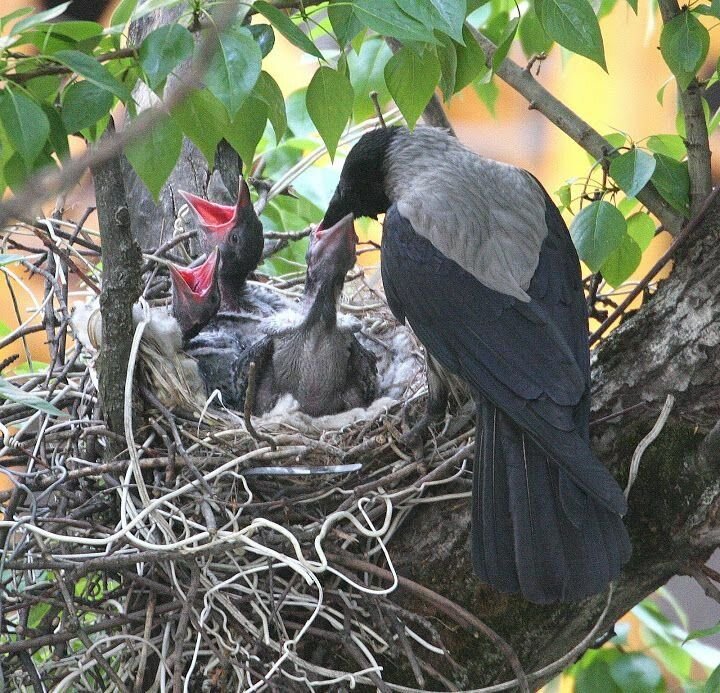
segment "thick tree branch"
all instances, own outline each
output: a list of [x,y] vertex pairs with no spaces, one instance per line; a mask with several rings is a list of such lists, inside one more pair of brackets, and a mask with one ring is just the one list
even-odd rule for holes
[[[524,69],[506,57],[497,69],[496,74],[509,85],[529,101],[531,107],[542,114],[596,159],[611,158],[614,154],[612,145],[587,123],[543,87],[532,75],[529,69]],[[662,197],[650,182],[635,196],[658,219],[671,234],[678,234],[685,220]],[[486,63],[489,67],[496,48],[495,44],[467,23],[465,24],[485,53]]]
[[[99,355],[99,390],[108,427],[113,432],[124,437],[124,405],[125,379],[129,361],[134,330],[133,326],[132,307],[141,294],[141,276],[142,254],[139,247],[133,240],[120,160],[117,156],[92,167],[99,224],[101,230],[103,271],[100,305],[102,318],[102,342]],[[111,436],[107,441],[109,457],[113,457],[123,449],[123,443]],[[108,137],[113,136],[109,130]]]
[[[679,96],[686,128],[685,141],[688,158],[688,167],[690,183],[690,210],[691,216],[695,216],[712,189],[711,171],[711,152],[709,144],[709,136],[703,106],[703,87],[699,84],[697,79],[693,79],[685,90],[679,89]],[[681,10],[676,0],[659,0],[658,4],[665,24],[687,9]]]

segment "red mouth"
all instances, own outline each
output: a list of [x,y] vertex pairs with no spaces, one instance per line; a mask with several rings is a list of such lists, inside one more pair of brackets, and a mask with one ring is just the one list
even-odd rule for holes
[[237,215],[237,206],[233,205],[223,205],[209,201],[199,196],[181,190],[180,193],[185,200],[198,217],[206,231],[225,235],[234,226]]
[[218,251],[216,247],[202,264],[195,267],[181,267],[171,264],[170,269],[171,274],[179,289],[186,286],[186,293],[190,294],[194,297],[199,299],[204,297],[209,293],[213,286],[218,260]]

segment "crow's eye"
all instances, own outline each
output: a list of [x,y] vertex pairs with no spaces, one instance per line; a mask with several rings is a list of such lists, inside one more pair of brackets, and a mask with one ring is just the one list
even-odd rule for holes
[[237,243],[239,242],[239,238],[238,234],[234,233],[231,236],[231,242],[233,243]]

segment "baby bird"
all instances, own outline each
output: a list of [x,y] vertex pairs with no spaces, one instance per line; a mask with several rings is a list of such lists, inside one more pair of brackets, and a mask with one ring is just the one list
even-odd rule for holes
[[219,254],[216,247],[203,263],[195,267],[182,267],[170,263],[170,272],[172,284],[172,312],[180,327],[184,341],[190,340],[202,330],[215,316],[219,308],[221,299],[217,271]]
[[377,388],[376,357],[360,345],[350,328],[338,326],[337,305],[346,275],[355,263],[357,238],[351,213],[327,230],[318,226],[312,234],[307,255],[307,272],[302,308],[291,327],[266,328],[269,335],[251,347],[245,355],[239,390],[244,395],[248,384],[249,364],[255,362],[255,394],[252,411],[259,415],[272,408],[282,394],[289,393],[297,400],[302,411],[312,416],[331,414],[370,404],[375,397]]

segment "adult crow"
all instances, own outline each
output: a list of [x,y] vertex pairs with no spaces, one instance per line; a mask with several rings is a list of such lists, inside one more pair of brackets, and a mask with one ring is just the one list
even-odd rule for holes
[[521,592],[526,599],[539,603],[577,600],[598,592],[619,574],[632,549],[622,519],[627,503],[616,481],[592,453],[589,443],[590,379],[586,308],[578,258],[561,215],[540,183],[525,170],[477,156],[442,129],[418,127],[413,133],[404,128],[379,129],[365,134],[349,153],[322,225],[328,227],[347,214],[375,217],[385,212],[382,243],[382,278],[389,306],[400,322],[407,320],[432,357],[468,384],[478,405],[471,538],[474,572],[501,592]]

